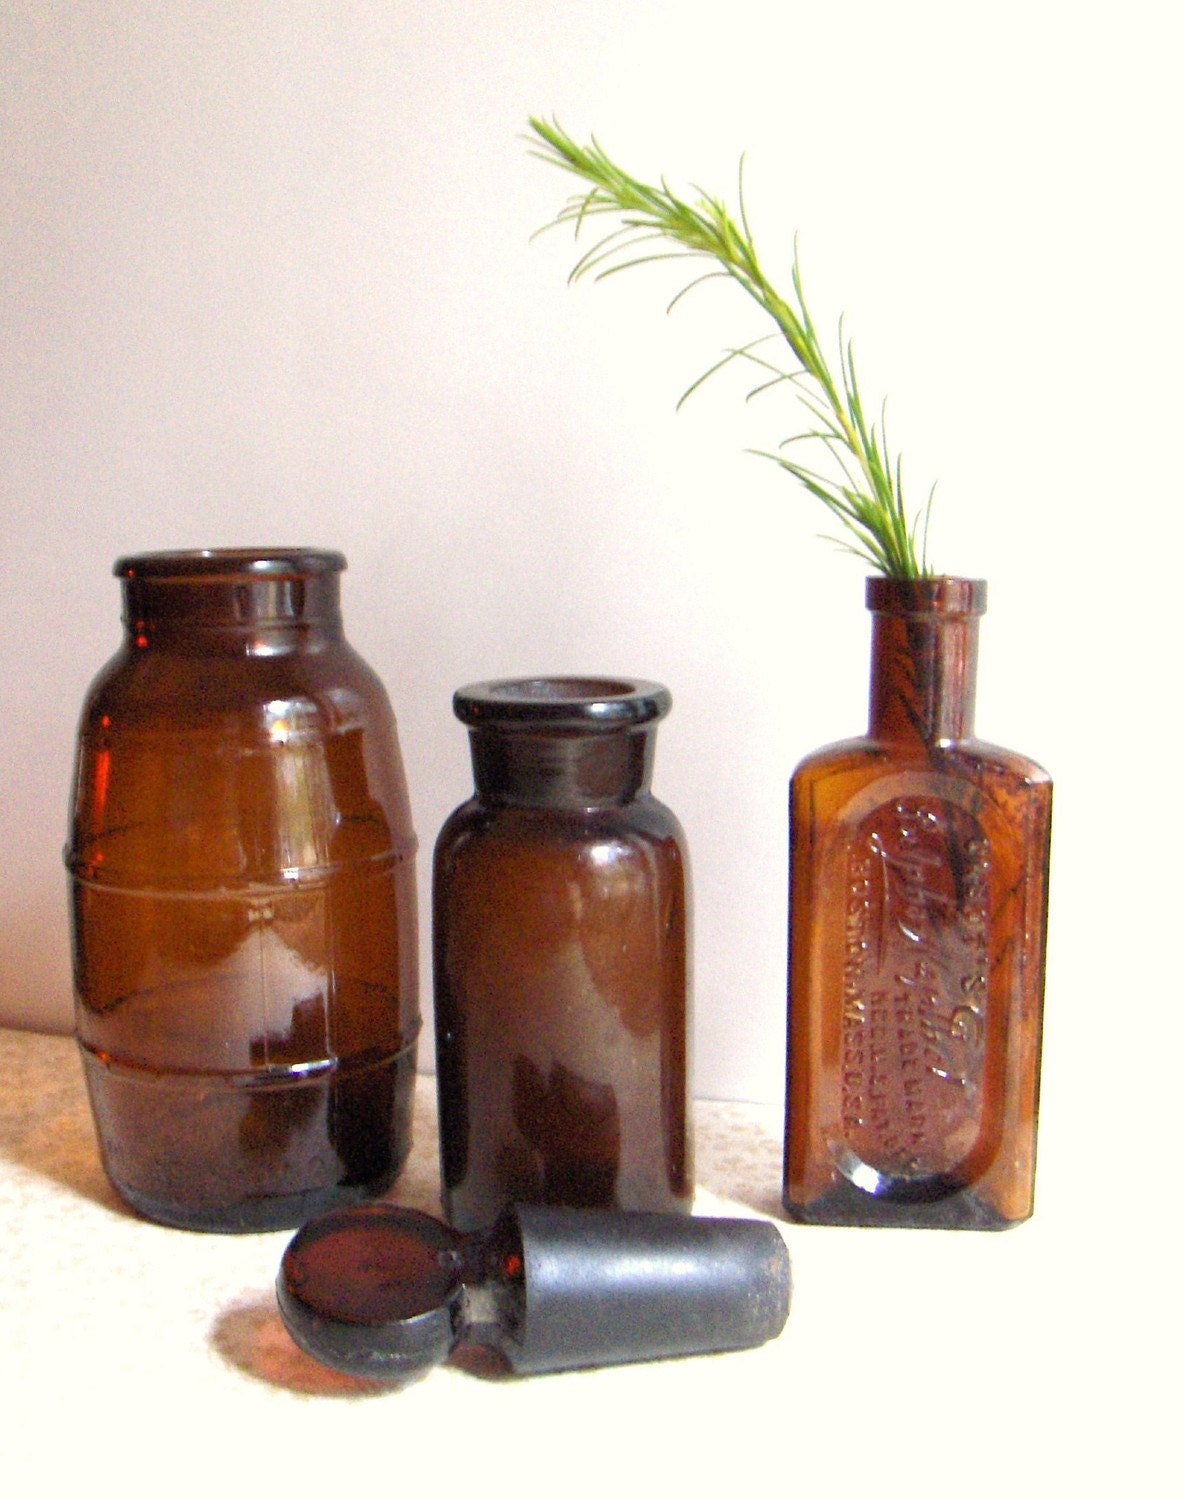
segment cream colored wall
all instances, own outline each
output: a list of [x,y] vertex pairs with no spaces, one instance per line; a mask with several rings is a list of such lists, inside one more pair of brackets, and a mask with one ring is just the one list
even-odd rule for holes
[[[783,1084],[786,777],[800,754],[863,724],[867,634],[860,565],[818,542],[818,508],[744,448],[772,446],[787,428],[778,396],[744,407],[741,384],[722,380],[676,417],[674,399],[725,345],[762,330],[734,296],[710,288],[662,317],[677,282],[657,271],[569,291],[570,244],[558,236],[528,242],[569,191],[520,141],[528,112],[555,112],[577,134],[594,130],[627,163],[730,193],[745,148],[749,208],[771,268],[782,274],[795,227],[816,313],[830,321],[846,308],[869,392],[891,393],[891,424],[918,496],[940,478],[931,542],[939,566],[990,578],[979,688],[981,731],[1043,760],[1058,778],[1045,1104],[1134,1066],[1180,980],[1158,945],[1174,916],[1174,767],[1163,755],[1176,679],[1169,571],[1178,561],[1179,238],[1173,219],[1179,122],[1164,7],[1039,4],[667,4],[652,0],[345,0],[178,5],[33,0],[0,10],[3,133],[0,634],[0,1018],[66,1030],[70,1003],[62,847],[75,717],[87,683],[119,637],[113,558],[129,549],[306,542],[345,550],[347,627],[396,703],[420,835],[426,957],[427,873],[435,830],[469,788],[465,737],[448,710],[452,688],[479,676],[543,672],[631,672],[667,681],[677,706],[660,733],[656,788],[687,826],[696,877],[699,1093],[775,1100]],[[1115,1012],[1141,1014],[1142,1033],[1108,1033]]]

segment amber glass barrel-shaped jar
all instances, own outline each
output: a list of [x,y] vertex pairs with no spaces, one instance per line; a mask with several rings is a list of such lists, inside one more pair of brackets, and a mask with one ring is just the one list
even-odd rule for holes
[[477,794],[449,817],[437,841],[434,874],[435,993],[444,1209],[453,1224],[466,1229],[489,1226],[509,1201],[644,1210],[689,1210],[693,1187],[688,1100],[688,872],[684,836],[674,815],[649,792],[656,725],[671,705],[667,689],[645,681],[541,679],[486,683],[462,689],[454,698],[455,712],[469,728]]
[[1030,1216],[1033,1198],[1052,783],[1039,765],[974,738],[973,716],[978,619],[985,607],[986,584],[956,577],[911,581],[872,578],[866,587],[873,625],[870,722],[868,736],[822,749],[798,766],[791,788],[790,1016],[784,1202],[791,1217],[803,1222],[989,1229],[1006,1227]]
[[413,835],[393,717],[382,684],[344,639],[339,608],[339,553],[261,550],[153,554],[121,560],[126,641],[92,686],[82,714],[67,861],[72,889],[77,1031],[106,1171],[124,1200],[149,1217],[185,1228],[232,1231],[291,1227],[322,1208],[374,1194],[388,1187],[407,1154],[418,1020]]

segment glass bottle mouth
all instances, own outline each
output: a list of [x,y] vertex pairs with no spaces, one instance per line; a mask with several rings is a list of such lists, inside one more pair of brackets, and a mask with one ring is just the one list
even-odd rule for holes
[[488,681],[463,687],[453,695],[455,716],[472,729],[487,725],[495,728],[609,730],[635,727],[659,720],[669,712],[672,702],[670,691],[660,683],[634,678],[555,676]]
[[223,548],[151,552],[121,557],[114,565],[113,574],[126,580],[147,579],[158,581],[260,578],[272,579],[295,578],[342,572],[348,565],[342,552],[324,549],[261,547],[257,548]]
[[297,632],[340,632],[339,577],[347,562],[341,552],[295,548],[260,548],[256,549],[209,549],[138,554],[121,558],[112,570],[121,578],[124,596],[123,619],[138,649],[170,641],[174,648],[212,649],[214,637],[222,637],[228,649],[245,646],[249,654],[271,654],[277,649],[278,632],[284,636],[286,650],[294,645]]
[[985,580],[946,576],[912,579],[895,578],[877,575],[866,579],[865,603],[869,610],[880,613],[905,614],[981,615],[986,611],[987,585]]

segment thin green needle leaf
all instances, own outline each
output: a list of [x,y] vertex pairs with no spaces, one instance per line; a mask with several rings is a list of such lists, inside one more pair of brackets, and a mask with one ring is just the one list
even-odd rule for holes
[[596,273],[594,280],[601,281],[621,272],[640,265],[649,264],[661,261],[687,259],[694,253],[686,250],[664,252],[630,259],[611,266],[606,269]]
[[721,270],[704,272],[701,276],[697,277],[681,289],[668,304],[665,313],[670,314],[686,294],[707,281],[719,279],[729,279],[727,273]]
[[[786,383],[790,377],[782,371],[770,379],[757,385],[749,390],[745,397],[746,403],[772,389]],[[813,434],[799,434],[798,437],[805,438],[811,438]]]
[[717,372],[736,359],[753,358],[750,353],[751,349],[766,341],[767,335],[742,348],[729,350],[684,391],[676,404],[676,410],[680,409],[690,396]]

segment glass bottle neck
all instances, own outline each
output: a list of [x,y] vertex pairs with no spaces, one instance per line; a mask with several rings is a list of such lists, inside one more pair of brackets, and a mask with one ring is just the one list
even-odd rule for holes
[[624,804],[648,789],[651,780],[655,737],[652,726],[587,733],[569,730],[499,730],[488,727],[470,729],[470,745],[476,789],[482,800],[495,804],[556,808],[586,808]]
[[986,586],[982,581],[954,578],[914,580],[868,579],[867,602],[873,613],[869,731],[871,738],[882,740],[918,740],[925,743],[954,742],[973,737],[979,615],[985,610]]

